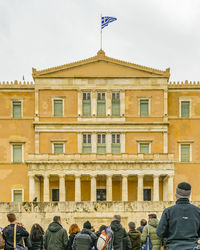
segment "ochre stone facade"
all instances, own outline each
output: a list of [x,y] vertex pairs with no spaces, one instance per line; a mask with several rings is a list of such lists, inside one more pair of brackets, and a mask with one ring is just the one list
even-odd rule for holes
[[[0,177],[1,183],[0,198],[2,202],[21,201],[32,201],[36,198],[40,202],[58,201],[63,202],[99,201],[116,202],[141,202],[145,200],[156,202],[173,201],[175,186],[181,181],[189,181],[193,186],[192,201],[200,201],[200,192],[197,177],[200,172],[200,158],[198,151],[200,144],[200,134],[198,125],[200,117],[200,83],[169,83],[170,69],[163,71],[145,67],[107,57],[103,51],[99,51],[96,56],[85,60],[41,71],[33,70],[34,83],[0,83],[0,136],[1,140],[0,149]],[[98,93],[104,93],[105,115],[98,115]],[[90,115],[84,115],[84,98],[89,92]],[[99,139],[103,135],[104,139],[105,152],[98,153]],[[119,105],[119,114],[114,116],[112,112],[116,100]],[[60,108],[61,115],[55,115],[55,108]],[[84,145],[89,148],[90,152],[83,152]],[[61,148],[59,153],[55,153],[56,145]],[[181,113],[186,106],[186,116]],[[12,117],[15,111],[18,117]],[[85,138],[90,138],[85,145]],[[115,93],[118,99],[114,100]],[[57,107],[55,101],[59,102]],[[19,117],[19,107],[21,112]]]

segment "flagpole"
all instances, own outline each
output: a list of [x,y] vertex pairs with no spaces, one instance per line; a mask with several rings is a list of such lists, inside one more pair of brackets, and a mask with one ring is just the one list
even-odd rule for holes
[[100,30],[101,28],[100,35],[100,50],[102,50],[102,15],[101,13],[100,26]]

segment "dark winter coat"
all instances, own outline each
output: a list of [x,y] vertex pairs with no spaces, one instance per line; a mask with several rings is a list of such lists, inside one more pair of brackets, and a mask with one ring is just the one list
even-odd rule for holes
[[141,241],[140,236],[141,238],[141,233],[135,230],[130,230],[128,233],[130,239],[132,244],[132,246],[131,250],[141,250]]
[[96,245],[97,238],[95,234],[91,232],[91,230],[83,228],[82,231],[75,236],[72,247],[73,250],[91,250],[93,246],[97,246]]
[[[13,250],[14,248],[14,224],[11,224],[9,225],[3,229],[3,237],[5,241],[5,250]],[[23,242],[22,240],[23,238],[27,238],[29,235],[29,234],[24,227],[17,225],[16,230],[16,244],[20,246],[23,246]]]
[[176,249],[177,250],[183,250],[181,249],[188,250],[193,249],[197,241],[200,236],[200,208],[197,207],[189,203],[189,200],[185,198],[180,198],[182,199],[177,200],[176,205],[175,205],[164,210],[159,224],[157,228],[157,234],[159,237],[166,238],[167,249],[172,250]]
[[160,250],[161,248],[162,243],[161,239],[157,236],[156,231],[157,225],[158,227],[159,221],[156,219],[154,218],[149,221],[148,225],[145,226],[143,230],[143,232],[141,236],[141,240],[143,244],[144,242],[145,244],[148,233],[149,232],[150,239],[152,243],[152,250]]
[[66,230],[60,224],[56,222],[52,222],[49,226],[44,236],[44,249],[49,250],[66,250],[68,241],[68,236]]
[[140,232],[141,234],[143,231],[144,226],[139,226],[136,230]]
[[113,220],[115,221],[112,221],[111,225],[111,229],[113,230],[114,235],[114,239],[113,244],[114,250],[123,250],[123,240],[126,236],[127,238],[127,233],[125,229],[124,229],[120,223],[121,222],[117,220]]
[[77,234],[71,234],[69,237],[68,245],[67,246],[67,250],[72,250],[72,247],[74,239],[76,235]]
[[43,237],[41,240],[35,241],[30,240],[31,242],[31,250],[43,250]]
[[123,250],[131,250],[132,248],[132,244],[128,235],[124,238],[123,239]]

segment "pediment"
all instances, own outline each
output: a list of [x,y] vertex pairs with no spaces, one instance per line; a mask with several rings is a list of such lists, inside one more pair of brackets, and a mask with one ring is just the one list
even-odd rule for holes
[[97,56],[89,58],[88,59],[69,64],[64,65],[40,71],[33,69],[33,78],[77,78],[81,77],[86,78],[103,78],[103,77],[107,78],[111,77],[111,78],[144,77],[165,77],[169,78],[169,68],[165,71],[158,70],[130,63],[118,60],[105,56],[104,51],[100,50],[97,55]]

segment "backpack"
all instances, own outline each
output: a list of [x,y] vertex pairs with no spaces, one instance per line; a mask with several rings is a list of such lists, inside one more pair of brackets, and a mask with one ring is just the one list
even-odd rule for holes
[[142,249],[143,250],[151,250],[152,248],[152,244],[149,233],[149,226],[148,228],[148,234],[146,240],[147,241],[143,244]]
[[113,232],[111,228],[112,227],[109,227],[102,231],[102,232],[98,239],[97,244],[97,249],[100,250],[112,250],[113,244]]
[[0,233],[0,249],[4,249],[5,245],[5,239],[4,241],[3,236],[1,232]]

